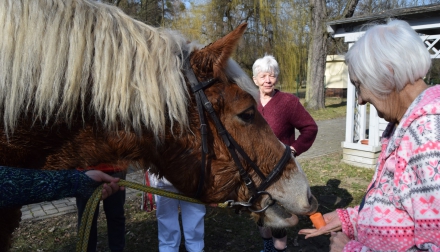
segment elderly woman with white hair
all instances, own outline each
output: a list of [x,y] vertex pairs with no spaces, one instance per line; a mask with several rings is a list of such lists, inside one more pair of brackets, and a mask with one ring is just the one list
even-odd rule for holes
[[440,86],[428,87],[423,80],[431,65],[430,55],[417,33],[405,21],[393,20],[385,24],[373,26],[354,44],[345,57],[352,83],[355,87],[360,105],[371,104],[377,109],[379,116],[389,122],[381,140],[382,148],[373,178],[360,205],[353,208],[340,209],[324,215],[327,225],[319,229],[302,229],[299,234],[305,234],[307,238],[331,232],[330,243],[331,251],[440,251],[440,120]]
[[[268,123],[272,130],[280,141],[290,146],[294,156],[298,156],[309,149],[313,143],[316,137],[318,129],[317,125],[314,120],[301,104],[299,98],[289,93],[282,92],[275,88],[278,80],[279,70],[278,62],[270,54],[256,60],[253,65],[253,77],[254,83],[258,86],[260,99],[258,103],[258,110]],[[260,233],[264,242],[264,248],[263,252],[286,251],[287,245],[287,233],[284,228],[278,229],[272,229],[265,227],[261,218],[258,222]],[[297,138],[295,132],[296,129],[300,132]]]

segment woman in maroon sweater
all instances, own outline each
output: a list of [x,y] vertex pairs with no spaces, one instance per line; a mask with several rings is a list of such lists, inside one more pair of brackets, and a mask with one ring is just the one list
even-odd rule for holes
[[[311,116],[302,105],[297,97],[291,94],[282,92],[275,88],[279,72],[278,63],[272,55],[267,55],[262,58],[256,60],[253,66],[253,80],[258,87],[260,92],[260,101],[258,104],[258,110],[264,117],[279,140],[285,144],[290,145],[294,156],[297,156],[309,149],[313,143],[316,137],[318,129],[317,124]],[[260,233],[264,241],[264,252],[281,251],[286,251],[287,235],[285,229],[272,230],[264,227],[264,223],[259,222]],[[299,131],[299,135],[296,139],[295,128]]]

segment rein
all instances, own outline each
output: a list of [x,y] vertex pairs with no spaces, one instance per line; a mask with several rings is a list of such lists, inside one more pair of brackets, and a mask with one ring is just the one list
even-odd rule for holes
[[[87,250],[90,233],[94,214],[97,207],[101,199],[102,195],[102,191],[103,185],[101,185],[96,188],[94,192],[90,197],[85,207],[81,221],[80,227],[78,233],[78,238],[76,246],[76,252],[86,252]],[[200,204],[205,204],[197,199],[185,196],[181,194],[152,187],[143,185],[141,184],[120,179],[117,185],[135,189],[141,191],[150,193],[166,197],[190,202]],[[215,207],[226,208],[231,208],[235,206],[245,206],[247,202],[236,202],[229,200],[223,203],[217,203]]]
[[[76,248],[76,252],[86,252],[87,250],[91,227],[92,222],[95,211],[101,199],[103,185],[98,186],[90,197],[86,204],[81,223],[78,233],[78,238]],[[158,195],[199,204],[205,204],[197,199],[185,196],[181,194],[160,189],[120,179],[118,183],[119,186],[123,186],[135,189],[140,191],[147,192]],[[224,208],[231,207],[235,205],[239,205],[242,203],[238,202],[227,201],[225,202],[216,204],[216,207]]]
[[[282,157],[273,170],[269,173],[267,177],[263,174],[259,168],[250,158],[237,142],[233,138],[225,128],[214,111],[212,104],[207,98],[204,89],[208,88],[218,81],[216,78],[203,82],[199,82],[193,71],[188,57],[186,57],[186,61],[184,65],[184,73],[191,85],[191,89],[195,96],[200,120],[200,128],[202,140],[202,148],[201,171],[199,182],[196,194],[196,198],[200,197],[204,183],[204,178],[206,171],[206,157],[209,151],[208,148],[207,133],[207,125],[205,121],[205,111],[209,114],[214,123],[217,130],[230,153],[237,167],[241,178],[244,182],[248,189],[252,194],[247,203],[243,206],[248,208],[249,211],[258,213],[263,212],[269,207],[276,203],[275,202],[269,192],[265,191],[267,187],[273,183],[275,179],[282,171],[291,157],[291,151],[290,146],[285,145],[285,150]],[[246,161],[257,174],[263,182],[257,187],[247,171],[244,168],[238,154]],[[269,203],[261,209],[256,209],[250,208],[261,195],[267,195],[270,199]]]

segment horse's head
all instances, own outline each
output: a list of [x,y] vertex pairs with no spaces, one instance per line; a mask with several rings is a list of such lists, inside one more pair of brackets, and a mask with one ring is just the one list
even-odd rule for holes
[[[317,208],[317,201],[311,194],[307,178],[291,154],[290,150],[278,140],[267,123],[257,109],[258,90],[250,79],[230,57],[246,28],[245,23],[229,34],[204,48],[195,50],[190,54],[190,60],[185,64],[192,66],[184,74],[191,85],[193,94],[192,99],[193,106],[190,111],[192,126],[197,142],[192,150],[188,152],[197,156],[197,162],[187,162],[198,169],[194,173],[199,174],[201,169],[205,171],[202,179],[197,178],[194,182],[176,183],[176,187],[187,193],[198,191],[199,198],[204,202],[215,203],[230,200],[241,202],[252,211],[264,218],[265,225],[275,227],[283,227],[295,225],[298,221],[297,214],[302,215],[313,213]],[[205,139],[200,132],[201,125],[205,119],[207,126]],[[196,103],[196,99],[200,99],[200,111],[204,106],[201,119],[198,113]],[[204,181],[204,185],[198,185],[199,181]],[[207,145],[202,146],[201,142],[206,141]],[[173,183],[174,176],[168,176]],[[207,151],[205,158],[202,151]],[[187,185],[191,184],[189,191]],[[215,116],[219,119],[216,123]]]

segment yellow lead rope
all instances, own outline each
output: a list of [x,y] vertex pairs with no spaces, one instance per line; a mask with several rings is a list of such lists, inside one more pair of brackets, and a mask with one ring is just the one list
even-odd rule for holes
[[[80,228],[78,234],[78,239],[77,243],[76,252],[86,252],[87,250],[88,243],[90,232],[92,222],[95,210],[97,207],[100,201],[102,193],[102,185],[100,185],[94,192],[87,202],[83,215],[81,222]],[[121,179],[118,183],[118,185],[131,188],[145,192],[167,197],[199,204],[204,204],[204,203],[196,199],[182,195],[182,194],[171,192],[164,190],[152,187],[147,186],[137,183],[127,181]],[[225,208],[230,206],[228,202],[217,204],[217,207]]]

